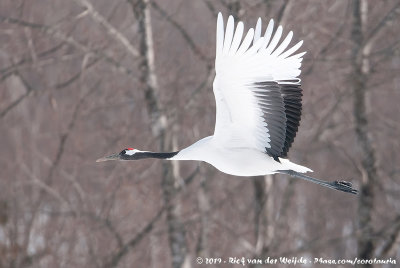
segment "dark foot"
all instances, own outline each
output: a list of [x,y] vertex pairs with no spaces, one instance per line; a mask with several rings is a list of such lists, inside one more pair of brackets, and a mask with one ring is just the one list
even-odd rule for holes
[[351,182],[343,181],[334,181],[333,184],[336,189],[341,191],[348,192],[354,194],[358,194],[358,190],[353,188],[352,189],[352,184]]

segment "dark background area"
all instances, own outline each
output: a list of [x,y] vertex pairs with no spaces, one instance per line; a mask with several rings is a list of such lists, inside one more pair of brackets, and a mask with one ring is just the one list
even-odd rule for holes
[[[199,0],[195,1],[103,0],[1,0],[0,8],[0,267],[205,267],[196,263],[196,257],[235,257],[256,258],[295,257],[337,259],[400,259],[399,241],[400,225],[400,140],[400,1],[339,1]],[[215,120],[215,104],[212,88],[214,69],[216,16],[220,10],[226,18],[231,14],[245,22],[245,29],[254,27],[258,17],[263,18],[263,31],[271,17],[284,27],[284,36],[293,29],[294,41],[305,40],[301,51],[307,51],[302,65],[303,113],[300,128],[289,156],[291,160],[314,170],[313,176],[327,180],[344,179],[352,182],[361,195],[355,196],[279,175],[251,178],[234,177],[222,173],[205,163],[153,161],[94,163],[97,158],[132,147],[142,150],[163,151],[177,150],[213,133]],[[207,267],[231,267],[227,265],[207,265]]]

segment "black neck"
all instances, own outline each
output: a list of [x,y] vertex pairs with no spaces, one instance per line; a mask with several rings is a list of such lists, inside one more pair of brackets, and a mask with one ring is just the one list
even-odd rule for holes
[[124,160],[136,160],[148,158],[167,159],[171,158],[179,153],[179,151],[175,151],[177,152],[138,152],[132,155],[124,155],[120,157]]

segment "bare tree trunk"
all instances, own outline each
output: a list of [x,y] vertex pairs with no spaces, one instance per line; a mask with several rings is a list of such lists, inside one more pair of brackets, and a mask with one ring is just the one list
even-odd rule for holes
[[263,229],[266,219],[264,214],[265,210],[264,209],[267,197],[265,189],[265,177],[260,176],[253,178],[254,198],[254,215],[255,213],[254,220],[254,230],[256,241],[256,250],[258,254],[264,251],[265,239]]
[[207,180],[207,176],[203,171],[201,174],[201,182],[200,187],[197,194],[199,207],[201,215],[201,220],[200,218],[201,224],[199,238],[197,243],[196,254],[198,256],[206,257],[210,257],[210,254],[208,244],[208,238],[210,221],[209,219],[210,203],[208,193]]
[[[172,137],[166,128],[172,129],[172,126],[168,125],[167,118],[158,97],[158,87],[154,59],[154,46],[152,36],[152,30],[149,0],[128,0],[138,21],[140,41],[140,53],[142,57],[140,63],[140,81],[144,90],[147,108],[151,118],[152,130],[154,136],[158,137],[160,151],[170,151],[172,148]],[[183,266],[188,253],[184,226],[181,220],[180,206],[178,200],[173,200],[178,190],[177,184],[174,175],[172,162],[164,161],[162,165],[162,185],[164,202],[167,206],[166,212],[170,247],[172,262],[172,267],[177,268]]]
[[[271,244],[274,233],[274,226],[271,221],[273,209],[272,205],[273,205],[271,197],[271,188],[274,177],[271,175],[267,175],[262,177],[255,177],[253,183],[254,190],[255,194],[254,200],[255,220],[255,235],[256,239],[255,252],[255,257],[260,258],[267,258],[270,251]],[[263,265],[256,264],[256,265],[249,266],[255,268],[262,267]]]
[[351,36],[353,43],[353,48],[352,52],[353,60],[352,65],[353,71],[352,75],[353,91],[353,109],[356,138],[361,152],[363,174],[362,175],[361,188],[358,209],[358,226],[359,230],[358,239],[358,257],[362,259],[371,259],[374,253],[375,247],[372,236],[373,230],[371,219],[371,215],[374,207],[374,186],[377,182],[376,154],[372,145],[371,136],[368,126],[367,107],[367,90],[368,76],[370,72],[369,67],[369,63],[367,58],[369,54],[370,46],[364,45],[364,34],[366,25],[367,11],[367,2],[363,0],[354,0],[353,5],[353,27]]

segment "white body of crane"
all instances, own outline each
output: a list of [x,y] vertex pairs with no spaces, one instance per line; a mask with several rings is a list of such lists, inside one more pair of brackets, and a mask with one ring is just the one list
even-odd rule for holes
[[262,175],[273,174],[280,170],[291,170],[303,173],[313,170],[293,163],[286,159],[280,158],[280,162],[277,161],[263,152],[255,149],[236,146],[229,147],[221,146],[213,135],[200,140],[192,145],[182,150],[176,155],[168,160],[194,160],[207,162],[222,172],[232,175],[241,176],[258,176]]

